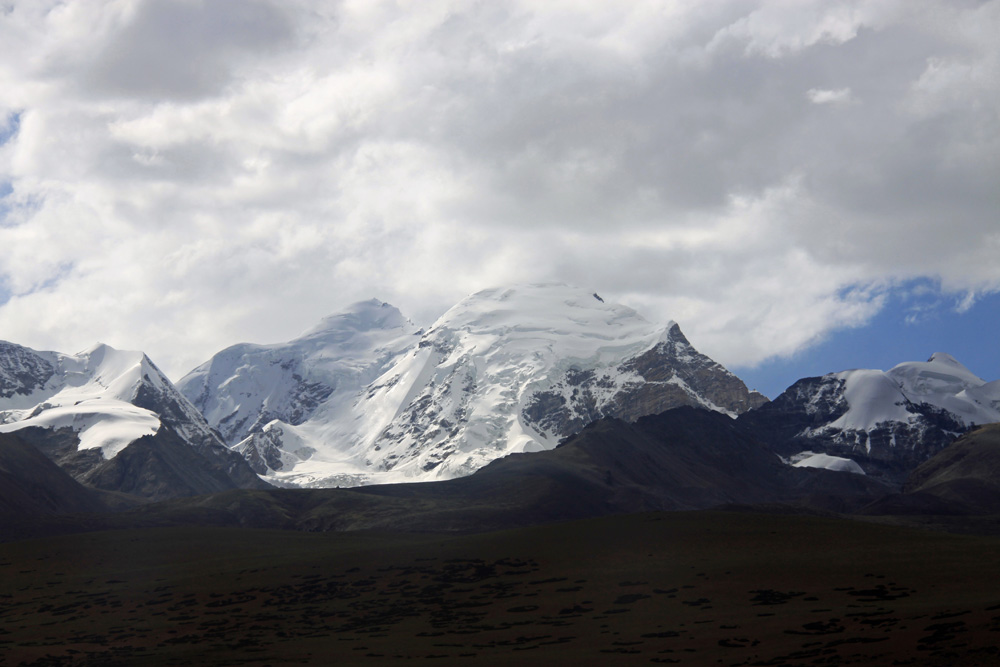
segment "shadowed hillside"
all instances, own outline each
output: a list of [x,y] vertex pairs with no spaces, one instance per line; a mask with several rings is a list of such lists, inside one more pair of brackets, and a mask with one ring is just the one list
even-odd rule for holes
[[733,419],[714,412],[685,407],[629,423],[610,418],[595,422],[554,450],[508,456],[467,477],[443,482],[372,486],[343,489],[250,491],[235,490],[207,497],[196,497],[147,506],[116,520],[134,525],[167,525],[183,523],[311,530],[483,531],[639,511],[702,509],[720,505],[791,504],[826,511],[853,511],[890,492],[886,487],[859,474],[789,467],[743,431]]
[[93,493],[74,480],[70,475],[32,446],[14,434],[0,434],[0,516],[19,518],[34,515],[54,515],[71,513],[102,512],[107,510]]
[[965,435],[914,470],[905,483],[902,494],[889,496],[864,509],[864,513],[871,515],[981,516],[1000,515],[1000,424],[989,424]]

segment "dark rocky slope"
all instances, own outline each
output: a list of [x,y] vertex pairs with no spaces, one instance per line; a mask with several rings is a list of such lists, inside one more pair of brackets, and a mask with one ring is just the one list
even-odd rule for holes
[[478,531],[648,510],[684,510],[718,506],[786,503],[825,510],[850,511],[890,492],[886,486],[858,474],[788,467],[730,418],[715,412],[685,407],[629,423],[610,418],[595,422],[554,450],[514,455],[495,461],[471,476],[443,482],[372,486],[347,489],[248,491],[231,491],[214,496],[194,498],[143,508],[132,519],[144,522],[205,522],[213,524],[315,530],[389,529],[394,530]]
[[26,518],[31,516],[94,512],[103,512],[107,509],[97,497],[39,451],[16,435],[10,434],[0,434],[0,516]]
[[970,432],[915,469],[906,481],[901,494],[890,496],[865,509],[865,514],[880,515],[946,515],[955,516],[984,515],[1000,515],[1000,424],[990,424]]

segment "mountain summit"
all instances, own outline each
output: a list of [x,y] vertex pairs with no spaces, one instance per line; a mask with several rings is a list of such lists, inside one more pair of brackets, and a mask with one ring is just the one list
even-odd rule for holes
[[270,345],[238,344],[225,349],[183,377],[177,384],[178,389],[199,409],[231,446],[275,420],[296,426],[310,418],[315,410],[335,393],[339,396],[351,395],[383,373],[395,358],[416,341],[416,328],[394,306],[373,299],[352,304],[345,312],[324,318],[318,325],[290,342]]
[[22,440],[37,448],[80,482],[106,491],[120,491],[146,498],[157,499],[218,491],[237,487],[266,488],[242,459],[226,447],[195,407],[187,401],[145,354],[98,344],[76,355],[37,351],[0,340],[0,433],[16,433]]
[[976,376],[952,356],[944,353],[934,353],[926,362],[904,362],[887,371],[864,369],[850,370],[799,380],[769,404],[740,417],[743,424],[765,434],[779,454],[793,462],[818,453],[853,461],[867,473],[898,483],[911,471],[974,426],[1000,421],[1000,381],[987,382]]
[[[681,405],[705,407],[734,416],[767,401],[720,365],[696,351],[673,322],[657,326],[625,306],[606,302],[595,293],[564,285],[545,284],[485,290],[469,296],[449,310],[426,331],[416,332],[400,317],[354,317],[350,314],[373,306],[356,306],[301,338],[279,346],[237,346],[224,351],[180,381],[179,387],[267,480],[288,486],[324,486],[444,479],[465,475],[508,453],[549,449],[593,420],[608,416],[631,420]],[[256,391],[249,378],[283,377],[282,381],[259,381]],[[360,323],[341,338],[345,321]],[[338,332],[330,342],[322,342],[322,331]],[[321,369],[350,369],[350,373],[330,373]]]

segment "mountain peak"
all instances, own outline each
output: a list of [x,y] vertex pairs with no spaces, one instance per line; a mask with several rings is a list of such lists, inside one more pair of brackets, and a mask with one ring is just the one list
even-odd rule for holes
[[965,368],[956,358],[949,354],[942,352],[935,352],[927,359],[928,363],[940,363]]
[[941,392],[952,393],[968,388],[982,386],[986,382],[978,377],[952,356],[946,353],[936,352],[925,362],[906,362],[899,364],[887,373],[910,392],[917,394],[937,393]]
[[522,335],[542,331],[575,336],[592,335],[597,338],[612,339],[635,334],[640,328],[644,335],[650,333],[655,327],[633,309],[595,296],[593,291],[559,283],[542,283],[538,284],[519,284],[482,290],[467,297],[451,308],[434,323],[429,332],[445,328],[456,330]]
[[378,330],[399,329],[413,326],[397,308],[388,303],[373,298],[368,300],[356,302],[348,306],[344,311],[324,317],[318,324],[304,333],[300,338],[306,338],[325,335],[330,333],[351,332],[364,332]]
[[88,357],[102,354],[108,349],[114,349],[102,342],[98,341],[79,353],[79,356],[88,356]]
[[[500,286],[471,294],[447,311],[420,337],[395,333],[377,347],[356,345],[352,342],[388,336],[388,331],[348,332],[338,317],[326,319],[332,331],[344,334],[343,342],[329,332],[280,350],[273,346],[259,358],[247,348],[239,359],[204,365],[179,383],[183,391],[248,459],[259,463],[257,471],[288,485],[307,486],[447,478],[466,474],[507,453],[548,449],[598,417],[613,416],[630,420],[679,405],[700,405],[734,415],[759,402],[734,375],[692,348],[673,321],[666,328],[648,321],[631,308],[605,300],[593,291],[558,283]],[[390,308],[376,301],[357,305],[361,321]],[[318,371],[323,364],[339,373],[323,375]],[[290,380],[272,381],[280,371]]]
[[855,369],[797,381],[769,405],[740,418],[746,422],[777,425],[783,433],[775,439],[777,452],[783,456],[795,456],[804,452],[824,454],[852,459],[870,473],[896,483],[911,469],[938,451],[971,425],[1000,421],[1000,384],[987,384],[949,354],[936,352],[926,361],[903,362],[889,370]]
[[0,379],[9,378],[18,383],[14,391],[0,395],[0,431],[8,432],[30,427],[53,430],[68,429],[74,433],[76,444],[69,448],[75,451],[94,450],[100,454],[93,461],[110,460],[139,438],[157,433],[163,423],[172,426],[187,444],[197,449],[222,448],[222,444],[201,416],[177,391],[143,352],[118,350],[104,343],[97,343],[74,356],[55,352],[38,353],[24,348],[10,350],[19,354],[0,355]]
[[290,425],[302,423],[333,393],[345,394],[358,389],[378,377],[397,354],[416,341],[414,325],[395,307],[377,298],[353,303],[343,311],[326,317],[316,326],[297,338],[287,342],[267,345],[242,344],[228,348],[178,380],[177,387],[233,445],[277,418]]

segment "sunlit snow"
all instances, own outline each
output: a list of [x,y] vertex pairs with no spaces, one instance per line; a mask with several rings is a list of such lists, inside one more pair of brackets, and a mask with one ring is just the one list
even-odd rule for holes
[[99,448],[104,458],[111,458],[137,438],[156,433],[161,424],[157,414],[131,404],[142,381],[162,382],[159,372],[153,372],[147,358],[140,352],[119,351],[105,345],[99,344],[77,355],[66,355],[54,352],[27,352],[46,360],[57,371],[44,386],[25,396],[17,394],[5,399],[0,398],[0,432],[10,432],[31,426],[72,429],[79,437],[79,450]]
[[[425,331],[417,332],[394,308],[376,301],[357,303],[344,314],[330,317],[308,335],[285,344],[266,346],[242,345],[227,349],[178,382],[183,391],[225,434],[254,433],[236,446],[243,451],[253,448],[280,459],[280,470],[269,470],[265,478],[276,483],[309,486],[443,479],[464,475],[505,454],[553,448],[561,436],[542,431],[524,419],[524,409],[538,392],[550,391],[568,401],[573,388],[560,383],[570,370],[594,372],[601,380],[592,387],[597,404],[611,400],[625,386],[642,380],[634,372],[620,371],[618,365],[670,339],[673,322],[653,324],[628,307],[605,302],[589,291],[556,283],[484,290],[461,301]],[[262,425],[259,414],[286,414],[289,395],[300,394],[312,382],[329,389],[329,394],[300,412],[301,420],[293,425],[279,419]],[[706,408],[724,411],[689,389],[679,377],[668,380]],[[313,362],[326,349],[326,365]],[[696,354],[679,345],[681,356]],[[308,457],[297,456],[295,451],[308,451]]]
[[837,471],[849,472],[864,475],[865,473],[859,464],[850,459],[821,453],[816,453],[809,451],[805,451],[791,457],[789,462],[795,467],[819,468]]

